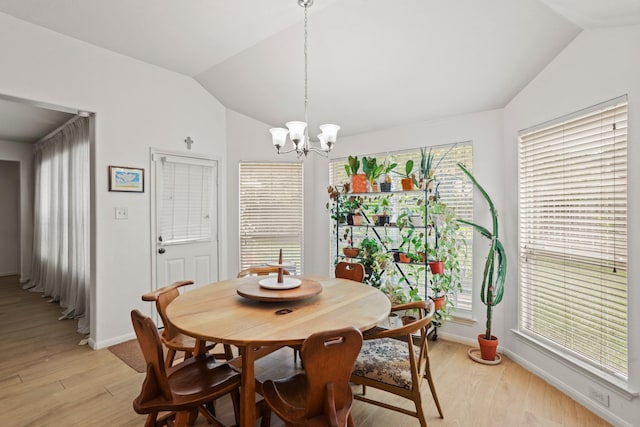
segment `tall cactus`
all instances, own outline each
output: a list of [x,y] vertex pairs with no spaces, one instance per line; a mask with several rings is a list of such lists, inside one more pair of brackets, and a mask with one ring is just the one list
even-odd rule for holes
[[461,219],[457,219],[458,222],[471,226],[482,235],[490,240],[490,245],[485,264],[481,289],[481,301],[487,306],[485,339],[490,340],[491,336],[492,313],[493,307],[502,301],[503,296],[507,265],[507,260],[504,247],[498,237],[498,217],[497,212],[491,199],[484,189],[462,163],[456,164],[470,180],[483,196],[488,204],[492,218],[493,228],[491,232],[486,228],[472,222]]

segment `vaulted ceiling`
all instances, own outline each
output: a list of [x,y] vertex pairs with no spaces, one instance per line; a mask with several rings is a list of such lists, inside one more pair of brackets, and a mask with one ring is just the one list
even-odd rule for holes
[[[319,123],[330,122],[342,125],[341,135],[346,135],[459,114],[503,107],[582,30],[606,26],[640,24],[640,0],[454,0],[446,2],[431,0],[316,0],[309,10],[309,120],[313,132]],[[268,124],[280,126],[288,120],[303,120],[303,10],[295,0],[81,0],[0,0],[0,12],[116,52],[192,77],[227,107]],[[7,129],[3,125],[6,108],[0,101],[0,129]],[[9,139],[6,134],[0,134],[0,139]]]

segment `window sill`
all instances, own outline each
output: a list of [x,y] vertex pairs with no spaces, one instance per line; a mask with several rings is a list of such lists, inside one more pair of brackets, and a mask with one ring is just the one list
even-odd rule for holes
[[517,339],[535,349],[541,352],[593,381],[597,382],[630,401],[640,396],[640,392],[630,387],[628,383],[622,379],[599,371],[590,365],[575,358],[567,354],[561,352],[549,345],[517,330],[511,329]]

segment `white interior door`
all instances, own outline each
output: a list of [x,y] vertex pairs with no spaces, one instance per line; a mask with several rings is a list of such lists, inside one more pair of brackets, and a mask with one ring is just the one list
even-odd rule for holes
[[152,247],[155,252],[155,268],[154,289],[182,280],[193,280],[196,286],[201,286],[218,280],[218,190],[217,185],[218,165],[216,160],[154,152],[152,158],[154,175],[152,188],[154,224],[152,234]]

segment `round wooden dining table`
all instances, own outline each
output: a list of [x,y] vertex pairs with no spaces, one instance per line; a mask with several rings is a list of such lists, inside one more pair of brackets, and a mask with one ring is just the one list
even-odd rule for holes
[[[353,326],[364,332],[372,328],[389,316],[391,306],[387,297],[376,288],[350,280],[315,276],[296,276],[305,283],[319,283],[322,288],[321,292],[308,298],[288,301],[262,301],[238,295],[237,288],[245,289],[252,283],[256,284],[265,277],[248,277],[216,282],[183,294],[168,305],[166,313],[169,321],[182,333],[196,338],[199,343],[196,353],[203,350],[205,341],[211,341],[238,346],[241,351],[242,380],[240,410],[240,426],[255,426],[256,413],[255,400],[255,371],[254,362],[263,348],[299,345],[313,333]],[[284,295],[288,290],[278,291]]]

